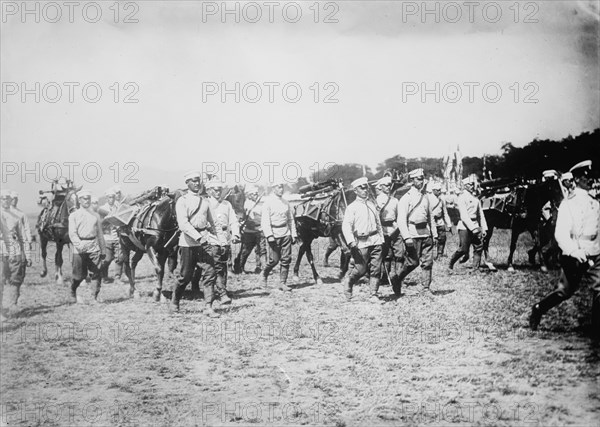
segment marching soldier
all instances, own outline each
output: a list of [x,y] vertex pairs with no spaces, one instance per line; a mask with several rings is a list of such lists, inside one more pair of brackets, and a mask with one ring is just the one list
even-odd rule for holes
[[252,185],[245,188],[247,199],[244,204],[245,218],[241,232],[241,248],[234,263],[234,272],[239,273],[244,272],[245,263],[254,248],[259,256],[258,258],[260,262],[256,264],[255,273],[260,273],[267,263],[266,258],[266,244],[261,225],[262,211],[257,187]]
[[384,268],[381,275],[386,282],[392,279],[392,271],[396,271],[403,256],[403,248],[398,228],[396,222],[398,211],[398,200],[390,194],[391,186],[391,176],[385,176],[376,182],[375,188],[378,193],[376,198],[377,208],[379,212],[384,238],[384,242],[382,248],[382,260]]
[[104,239],[101,224],[101,220],[98,214],[92,211],[91,206],[91,192],[87,190],[80,190],[77,194],[80,206],[80,208],[71,213],[68,220],[68,234],[73,246],[73,276],[71,288],[71,302],[77,303],[77,289],[82,281],[87,278],[88,270],[91,274],[91,280],[93,283],[91,289],[92,303],[98,303],[97,298],[99,294],[101,286],[101,270],[106,252]]
[[438,182],[432,183],[432,192],[429,196],[432,209],[431,209],[437,231],[438,238],[437,243],[437,250],[435,260],[445,256],[444,252],[446,241],[446,233],[451,230],[452,223],[448,213],[445,200],[441,197],[442,191],[442,185]]
[[409,179],[412,179],[412,185],[408,192],[401,198],[398,204],[398,214],[397,223],[406,248],[402,267],[398,275],[393,281],[393,290],[396,295],[401,295],[402,283],[406,276],[420,265],[424,275],[423,292],[431,292],[434,240],[437,240],[437,229],[435,225],[430,199],[424,192],[424,173],[422,167],[409,172]]
[[200,172],[192,171],[183,176],[189,191],[177,200],[176,207],[177,222],[181,233],[179,240],[181,263],[181,269],[171,300],[171,310],[179,311],[180,300],[187,285],[192,279],[197,266],[201,271],[201,280],[203,285],[204,303],[204,313],[211,317],[219,317],[212,307],[214,295],[214,288],[216,279],[215,264],[214,259],[209,251],[209,246],[207,241],[209,229],[214,228],[208,202],[202,198],[199,193],[202,186]]
[[592,162],[588,160],[579,163],[572,167],[570,171],[577,186],[560,205],[556,224],[555,237],[562,251],[561,262],[561,274],[556,289],[533,306],[529,320],[530,328],[536,331],[544,313],[568,299],[577,291],[581,284],[588,285],[593,289],[592,320],[592,329],[596,337],[600,337],[600,204],[588,194]]
[[25,213],[18,208],[19,194],[15,191],[10,191],[11,201],[11,209],[20,217],[23,222],[23,226],[25,231],[25,236],[27,245],[31,248],[31,244],[33,240],[33,235],[31,232],[29,221]]
[[[106,257],[102,271],[103,280],[108,283],[109,281],[109,266],[114,259],[117,269],[114,280],[117,282],[121,282],[121,276],[123,265],[121,261],[119,236],[116,227],[105,221],[102,221],[102,226],[106,248]],[[106,202],[104,205],[100,206],[98,211],[102,219],[109,215],[113,214],[117,211],[118,207],[116,203],[116,195],[113,189],[110,189],[105,192]]]
[[8,308],[7,317],[15,316],[18,312],[17,306],[20,293],[20,288],[23,283],[27,266],[31,266],[31,256],[27,238],[26,239],[27,232],[21,215],[14,211],[11,206],[11,193],[5,190],[0,193],[1,211],[1,223],[0,227],[1,235],[2,277],[2,282],[0,285],[0,311],[2,307],[3,289],[6,285],[8,300]]
[[460,216],[460,220],[457,227],[459,236],[459,247],[452,257],[449,264],[449,268],[453,269],[455,263],[461,258],[469,253],[469,249],[472,244],[473,248],[473,269],[479,269],[481,262],[481,257],[483,249],[483,240],[488,229],[486,221],[480,201],[475,195],[475,186],[477,179],[474,174],[462,180],[465,190],[459,195],[457,203]]
[[221,196],[223,185],[218,179],[213,179],[206,184],[207,192],[209,196],[207,200],[209,205],[211,215],[213,219],[215,227],[215,233],[209,232],[208,237],[208,249],[214,260],[214,264],[216,275],[215,291],[222,304],[231,304],[231,299],[227,293],[227,287],[228,261],[231,256],[231,243],[238,243],[240,239],[239,224],[234,210],[230,202],[226,200],[221,200]]
[[379,215],[375,203],[368,199],[369,190],[367,177],[362,177],[352,182],[351,186],[358,196],[347,208],[342,223],[342,231],[355,262],[350,274],[342,281],[344,293],[347,301],[351,301],[354,284],[369,271],[370,301],[379,302],[378,291],[381,273],[382,253],[382,246],[384,242],[384,237]]
[[288,292],[292,290],[287,284],[287,280],[291,261],[291,257],[292,245],[297,241],[297,234],[295,222],[292,210],[288,201],[283,198],[284,188],[284,181],[277,181],[271,184],[272,190],[271,195],[265,199],[262,211],[261,226],[268,245],[270,249],[270,257],[268,262],[262,273],[262,279],[263,285],[266,289],[268,285],[268,276],[277,264],[280,263],[280,280],[279,289]]

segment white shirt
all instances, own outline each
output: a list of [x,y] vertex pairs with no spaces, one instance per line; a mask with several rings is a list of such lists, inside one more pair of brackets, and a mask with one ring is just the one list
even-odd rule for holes
[[215,225],[216,233],[210,232],[207,237],[208,242],[212,245],[225,246],[230,245],[232,234],[235,238],[239,238],[240,233],[238,220],[230,202],[224,200],[220,202],[213,197],[209,197],[207,200],[213,220]]
[[199,246],[206,241],[208,234],[207,228],[214,226],[210,212],[208,202],[196,193],[189,191],[177,200],[176,207],[176,215],[179,229],[182,231],[179,240],[179,246],[186,247],[190,247]]
[[484,233],[488,229],[487,224],[480,201],[477,197],[465,190],[459,195],[457,203],[460,215],[460,220],[457,226],[457,229],[462,230],[472,230],[479,227]]
[[[397,222],[401,235],[404,240],[411,238],[416,238],[437,237],[437,230],[434,223],[433,215],[431,211],[430,201],[427,195],[422,194],[417,188],[413,186],[409,190],[400,200],[398,204],[398,213]],[[418,228],[417,224],[421,225]]]
[[587,255],[593,256],[600,254],[600,205],[598,201],[593,198],[584,190],[580,188],[576,188],[559,206],[558,214],[555,232],[555,237],[559,246],[565,255],[570,255],[578,249],[583,249]]
[[[384,235],[390,235],[396,230],[397,226],[396,222],[398,209],[398,200],[394,197],[381,192],[376,199],[378,211],[380,212],[380,218],[382,225]],[[386,225],[383,223],[388,223],[391,222],[391,225]]]
[[270,236],[277,238],[288,236],[288,235],[295,239],[297,235],[295,223],[292,211],[289,202],[281,197],[280,198],[273,194],[265,199],[262,212],[261,225],[266,239]]
[[376,205],[372,201],[358,197],[348,206],[345,212],[342,224],[342,231],[348,244],[356,243],[358,248],[364,248],[383,244],[384,240],[382,227]]

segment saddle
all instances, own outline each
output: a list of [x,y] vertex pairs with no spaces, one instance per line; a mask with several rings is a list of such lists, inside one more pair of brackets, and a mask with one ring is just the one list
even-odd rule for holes
[[507,215],[525,217],[527,214],[524,203],[525,193],[527,190],[527,186],[521,185],[517,185],[512,187],[507,187],[495,188],[496,192],[492,192],[488,190],[486,195],[481,198],[482,208],[484,210],[494,210]]
[[335,218],[332,218],[330,214],[332,206],[338,193],[337,191],[333,191],[315,196],[295,206],[294,213],[294,218],[307,218],[315,222],[318,226],[323,228],[323,233],[325,237],[329,236],[333,227],[335,222]]

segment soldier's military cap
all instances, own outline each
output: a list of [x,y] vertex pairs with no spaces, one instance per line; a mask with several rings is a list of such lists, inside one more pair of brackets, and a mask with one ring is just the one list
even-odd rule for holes
[[92,194],[90,190],[82,189],[77,193],[77,197],[80,198],[89,197],[90,197],[90,199]]
[[2,199],[9,198],[13,197],[11,195],[12,191],[3,189],[3,190],[0,191],[0,198]]
[[248,185],[247,187],[246,185],[245,192],[247,194],[258,194],[258,189],[256,186],[252,185]]
[[432,182],[431,188],[432,192],[434,190],[442,190],[442,184],[439,182],[434,182],[433,184]]
[[408,176],[410,179],[424,177],[424,172],[422,168],[418,168],[409,172]]
[[276,180],[271,183],[271,187],[275,187],[281,185],[285,185],[285,180],[281,179],[277,180]]
[[184,176],[184,181],[186,182],[189,180],[196,178],[201,178],[201,176],[199,172],[197,171],[188,171]]
[[592,165],[592,161],[590,160],[586,160],[581,162],[580,162],[573,166],[573,167],[568,171],[572,173],[574,177],[580,177],[586,175],[591,171]]
[[555,170],[545,170],[544,172],[543,170],[542,177],[543,179],[554,178],[558,178],[559,175],[557,171]]
[[385,185],[390,185],[392,180],[390,176],[385,176],[377,181],[376,183],[376,187],[382,186]]
[[572,180],[573,178],[573,174],[570,172],[566,172],[561,175],[561,180],[568,180],[566,179]]
[[115,190],[113,189],[115,188],[111,188],[105,191],[105,193],[106,196],[115,196],[116,194]]
[[351,187],[354,189],[355,189],[363,185],[368,185],[368,181],[367,177],[362,177],[355,180],[351,183]]
[[476,184],[477,182],[477,176],[474,174],[472,174],[462,180],[462,183],[466,185],[467,184]]
[[10,197],[14,199],[17,198],[19,198],[19,193],[15,191],[10,191]]

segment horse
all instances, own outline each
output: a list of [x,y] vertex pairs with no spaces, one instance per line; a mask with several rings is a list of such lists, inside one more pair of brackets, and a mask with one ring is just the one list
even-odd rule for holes
[[[152,191],[131,201],[132,205],[121,205],[115,213],[105,218],[111,222],[111,218],[117,218],[115,225],[118,225],[118,231],[122,260],[130,286],[130,297],[139,297],[135,287],[135,269],[144,254],[148,255],[157,276],[157,285],[153,293],[153,299],[157,302],[161,299],[166,260],[169,259],[170,270],[174,271],[176,263],[177,247],[179,231],[175,211],[176,195],[164,192],[159,186]],[[151,201],[140,207],[136,205],[147,201]],[[130,261],[130,254],[133,250],[133,256]]]
[[[509,272],[514,272],[513,258],[518,238],[524,231],[528,231],[533,239],[534,245],[528,252],[529,262],[534,266],[536,261],[536,255],[540,255],[541,271],[548,272],[548,252],[544,253],[543,248],[549,248],[554,230],[551,222],[549,232],[548,230],[549,224],[542,221],[542,209],[549,202],[553,209],[557,209],[563,197],[562,189],[556,178],[541,182],[525,182],[521,181],[505,182],[496,185],[483,182],[482,203],[484,215],[488,226],[488,231],[483,242],[483,247],[487,258],[489,250],[489,244],[492,237],[494,228],[511,229],[511,237],[509,253],[507,263]],[[504,192],[496,191],[504,185]]]
[[39,276],[44,277],[47,275],[47,265],[46,261],[47,253],[47,245],[50,240],[56,243],[55,264],[55,279],[57,284],[64,284],[64,280],[62,271],[63,259],[62,252],[64,246],[71,243],[68,233],[68,218],[71,212],[79,208],[79,204],[76,194],[82,187],[75,188],[70,181],[67,187],[59,190],[53,184],[53,189],[49,191],[44,191],[40,190],[38,194],[53,193],[53,198],[51,206],[42,210],[38,218],[37,228],[40,241],[40,245],[42,261],[42,270]]
[[298,280],[299,267],[304,253],[311,267],[315,283],[319,285],[323,283],[315,267],[311,246],[313,240],[319,237],[332,237],[342,250],[342,257],[339,277],[342,278],[348,270],[350,259],[350,251],[342,232],[342,227],[343,216],[348,204],[352,202],[356,197],[355,193],[344,189],[341,180],[332,179],[324,182],[302,187],[299,191],[307,199],[294,206],[294,217],[296,224],[297,233],[301,243],[293,270],[293,279]]

